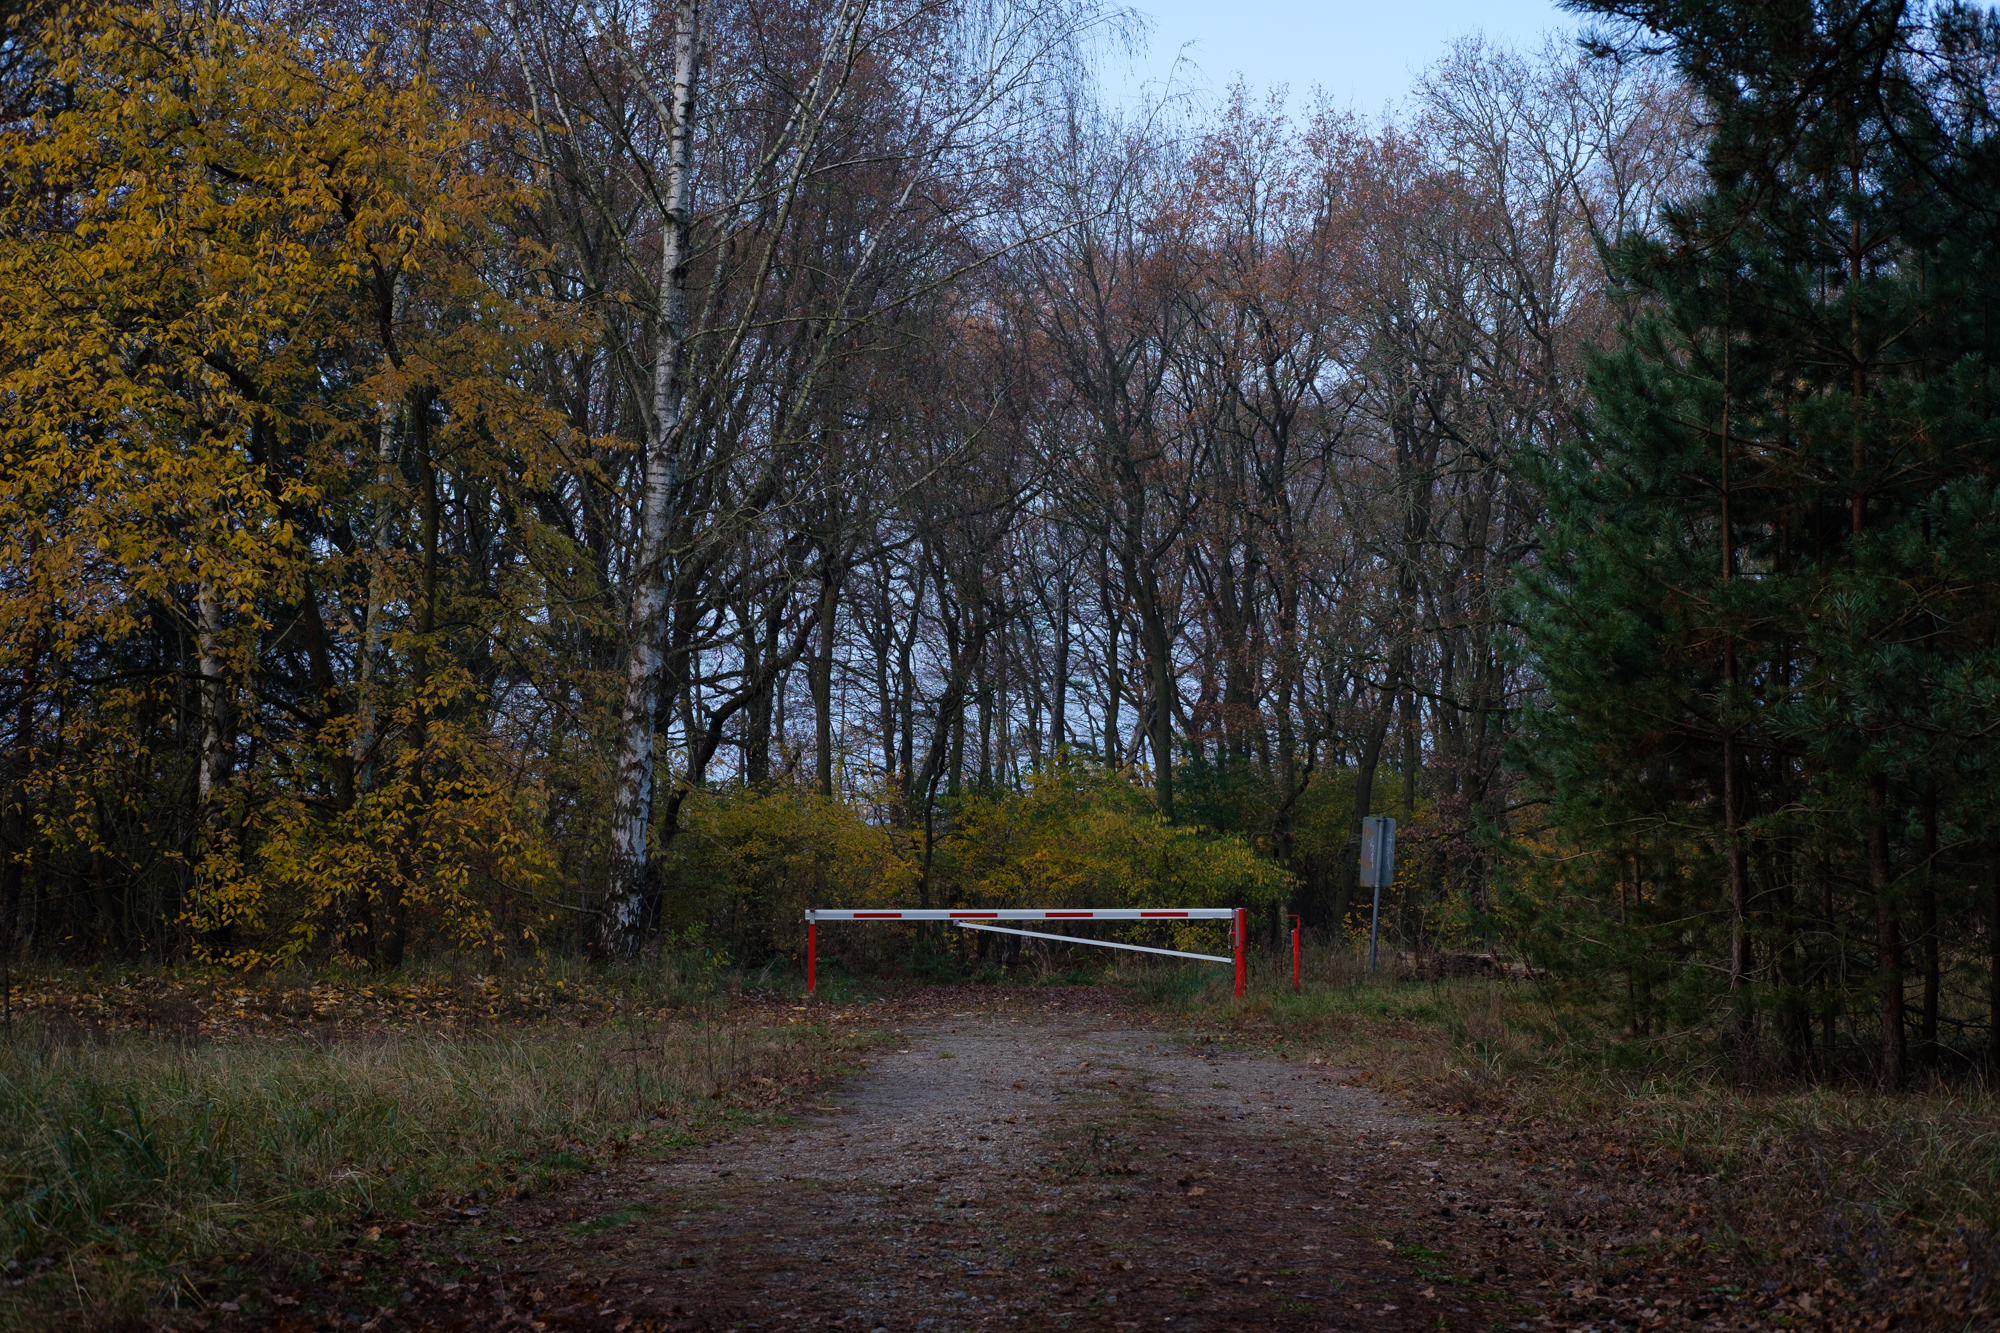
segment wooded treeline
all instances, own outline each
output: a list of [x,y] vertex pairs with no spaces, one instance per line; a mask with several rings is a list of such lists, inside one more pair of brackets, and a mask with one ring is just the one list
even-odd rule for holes
[[[1347,929],[1361,816],[1405,820],[1394,925],[1409,948],[1502,935],[1626,996],[1635,1027],[1733,999],[1739,1038],[1772,1011],[1801,1061],[1866,1004],[1910,939],[1936,978],[1941,938],[1976,939],[1984,900],[1931,872],[1992,857],[1975,827],[1992,699],[1981,662],[1992,450],[1981,357],[1990,252],[1975,154],[1989,141],[1984,20],[1854,5],[1946,73],[1913,82],[1894,123],[1951,123],[1953,148],[1891,170],[1908,148],[1857,109],[1849,193],[1770,157],[1779,113],[1734,130],[1744,53],[1674,8],[1619,17],[1667,54],[1450,48],[1392,121],[1232,96],[1107,107],[1094,82],[1130,20],[1083,0],[660,1],[504,4],[23,9],[6,45],[0,368],[10,406],[0,491],[0,693],[8,711],[3,924],[10,948],[254,962],[342,953],[393,965],[411,948],[718,941],[745,962],[790,947],[789,912],[808,901],[1198,897]],[[1818,512],[1855,488],[1791,439],[1841,411],[1869,501],[1834,555]],[[1856,192],[1884,202],[1855,269],[1906,304],[1849,301],[1826,224]],[[1802,235],[1781,331],[1765,252],[1716,258],[1760,206]],[[1839,745],[1789,719],[1852,697],[1800,686],[1862,673],[1889,711]],[[1710,344],[1748,347],[1694,407],[1661,408],[1655,380],[1712,376]],[[1935,597],[1907,590],[1931,534],[1964,531]],[[1839,47],[1846,8],[1765,9]],[[1678,451],[1656,476],[1619,458],[1650,430]],[[1960,441],[1917,469],[1901,441],[1948,427]],[[1912,653],[1958,676],[1891,685]],[[1827,598],[1871,627],[1833,638]],[[1823,353],[1852,316],[1838,384]],[[1755,597],[1798,624],[1737,619]],[[1836,668],[1834,638],[1874,656]]]

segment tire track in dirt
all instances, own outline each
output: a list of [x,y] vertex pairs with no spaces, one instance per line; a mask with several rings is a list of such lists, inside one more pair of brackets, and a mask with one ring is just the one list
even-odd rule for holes
[[1470,1276],[1445,1273],[1446,1253],[1420,1243],[1456,1179],[1507,1174],[1470,1135],[1400,1108],[1331,1067],[1189,1043],[1137,1022],[1131,1011],[1045,1013],[1027,1005],[937,1015],[899,1030],[896,1044],[801,1120],[691,1151],[669,1164],[612,1167],[597,1180],[596,1221],[579,1230],[512,1216],[523,1243],[501,1278],[427,1289],[375,1323],[378,1329],[690,1330],[827,1328],[905,1333],[982,1329],[1475,1329],[1533,1319],[1537,1308],[1507,1290],[1504,1262]]

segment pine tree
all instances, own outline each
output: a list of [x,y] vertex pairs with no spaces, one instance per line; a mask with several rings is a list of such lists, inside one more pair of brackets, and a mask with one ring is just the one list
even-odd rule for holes
[[[1730,1043],[1747,1058],[1768,1015],[1795,1063],[1811,1059],[1817,1015],[1826,1055],[1850,1000],[1839,978],[1872,971],[1885,1081],[1906,1078],[1905,970],[1911,905],[1920,902],[1925,962],[1938,956],[1936,874],[1941,837],[1970,827],[1987,801],[1993,664],[1976,627],[1991,625],[1994,464],[1986,315],[1994,300],[1993,116],[1978,94],[1996,46],[1990,17],[1957,9],[1919,15],[1895,3],[1620,4],[1578,3],[1652,35],[1704,97],[1714,120],[1704,192],[1668,214],[1660,235],[1622,239],[1612,265],[1633,315],[1618,345],[1593,364],[1591,428],[1542,469],[1551,516],[1541,564],[1524,579],[1521,610],[1546,689],[1522,762],[1543,782],[1558,831],[1593,855],[1567,862],[1549,909],[1565,919],[1569,961],[1623,977],[1638,1022],[1679,996],[1684,1017],[1726,998]],[[1935,1036],[1936,984],[1928,984],[1925,1032]]]

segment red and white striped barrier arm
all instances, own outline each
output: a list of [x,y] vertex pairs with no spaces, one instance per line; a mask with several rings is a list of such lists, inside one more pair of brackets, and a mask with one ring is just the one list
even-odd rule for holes
[[[803,915],[807,925],[806,979],[808,996],[816,992],[816,926],[823,921],[939,921],[955,923],[965,928],[1201,960],[1235,964],[1235,994],[1240,997],[1245,990],[1247,914],[1242,908],[990,909],[919,909],[807,909]],[[1233,956],[1208,955],[1072,936],[1005,928],[990,923],[1001,921],[1148,921],[1154,920],[1226,920],[1232,922]]]
[[906,920],[1042,921],[1073,920],[1126,921],[1168,919],[1230,920],[1236,917],[1238,908],[1117,908],[1113,909],[807,909],[803,917],[807,921]]

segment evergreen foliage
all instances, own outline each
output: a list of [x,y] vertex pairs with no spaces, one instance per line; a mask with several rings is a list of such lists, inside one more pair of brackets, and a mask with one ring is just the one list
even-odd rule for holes
[[1987,11],[1875,2],[1627,5],[1589,2],[1574,7],[1624,21],[1604,42],[1631,52],[1653,37],[1706,101],[1712,121],[1704,190],[1668,212],[1661,235],[1619,239],[1611,265],[1630,316],[1616,347],[1593,360],[1588,425],[1539,470],[1550,511],[1545,543],[1516,606],[1545,689],[1518,757],[1549,801],[1551,837],[1513,901],[1549,960],[1622,991],[1634,1027],[1701,1021],[1721,1008],[1740,1056],[1775,1042],[1796,1067],[1826,1062],[1858,1034],[1857,1016],[1871,1009],[1885,1078],[1902,1082],[1909,1040],[1936,1056],[1943,987],[1987,979],[1971,949],[1992,899],[1993,736],[2000,723],[2000,594],[1993,318],[2000,293],[2000,126],[1990,103],[2000,32]]

